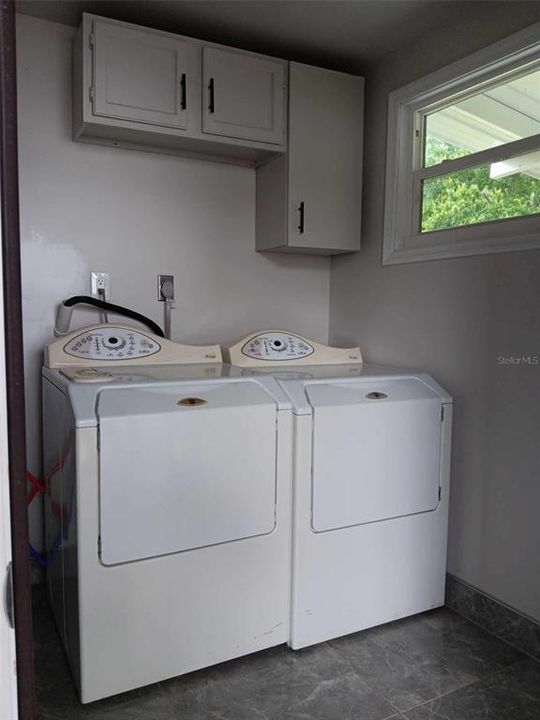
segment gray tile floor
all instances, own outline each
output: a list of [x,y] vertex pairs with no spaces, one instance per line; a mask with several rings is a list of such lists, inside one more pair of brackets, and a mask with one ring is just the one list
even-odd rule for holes
[[462,720],[540,720],[540,664],[478,628],[448,609],[437,610],[296,652],[280,647],[85,706],[79,704],[69,672],[44,595],[37,592],[35,604],[36,661],[38,680],[38,695],[42,720],[257,720]]

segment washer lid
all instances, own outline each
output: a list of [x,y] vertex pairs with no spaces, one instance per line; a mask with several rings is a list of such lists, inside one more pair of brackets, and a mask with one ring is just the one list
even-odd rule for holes
[[103,389],[99,394],[97,412],[99,420],[99,474],[101,561],[106,565],[130,562],[271,533],[275,525],[276,471],[276,404],[266,392],[255,383],[236,383],[177,385]]
[[[276,403],[270,395],[254,382],[194,382],[188,383],[165,383],[148,386],[120,387],[106,386],[101,389],[98,398],[97,409],[98,421],[113,417],[120,418],[161,414],[177,414],[195,406],[202,405],[213,410],[259,405],[268,405],[275,407]],[[203,400],[201,403],[188,403],[189,398]]]
[[231,375],[231,367],[223,364],[202,364],[195,365],[168,365],[139,367],[131,369],[106,366],[95,371],[100,377],[91,374],[92,381],[83,381],[78,377],[69,380],[68,374],[77,374],[81,369],[65,370],[53,370],[43,367],[42,374],[44,381],[50,382],[69,397],[76,427],[94,427],[98,425],[97,410],[97,398],[102,391],[123,388],[133,389],[137,388],[166,387],[175,386],[180,395],[185,394],[184,388],[194,384],[206,385],[207,382],[214,385],[241,384],[257,386],[261,392],[275,403],[279,410],[291,410],[291,402],[282,387],[271,376],[249,377],[235,376]]

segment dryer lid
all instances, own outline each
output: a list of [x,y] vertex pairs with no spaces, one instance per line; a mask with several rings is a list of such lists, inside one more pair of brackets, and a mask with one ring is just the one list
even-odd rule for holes
[[387,381],[376,380],[344,384],[324,383],[307,386],[306,391],[313,409],[312,454],[312,526],[315,533],[431,511],[437,508],[439,501],[442,404],[440,396],[417,378],[401,378]]
[[436,398],[445,403],[451,403],[452,399],[448,394],[431,376],[422,373],[417,374],[403,370],[381,366],[363,365],[360,376],[349,376],[344,375],[325,379],[323,374],[314,374],[313,378],[306,380],[281,380],[278,374],[276,378],[292,402],[294,415],[311,415],[316,405],[334,405],[368,403],[380,398],[367,397],[372,393],[386,394],[391,402],[397,402],[404,400],[427,398]]
[[389,378],[367,378],[360,380],[344,382],[334,381],[306,384],[306,393],[312,408],[351,405],[368,405],[372,406],[377,403],[396,403],[427,399],[440,399],[440,395],[419,379],[414,377],[407,377]]

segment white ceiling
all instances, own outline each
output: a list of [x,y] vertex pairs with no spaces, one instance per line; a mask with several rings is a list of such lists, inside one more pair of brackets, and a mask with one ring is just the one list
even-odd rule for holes
[[19,12],[75,26],[79,24],[82,12],[86,11],[182,34],[242,47],[246,49],[343,70],[356,71],[394,49],[412,42],[434,28],[464,18],[474,6],[500,4],[474,1],[445,0],[149,0],[15,0]]

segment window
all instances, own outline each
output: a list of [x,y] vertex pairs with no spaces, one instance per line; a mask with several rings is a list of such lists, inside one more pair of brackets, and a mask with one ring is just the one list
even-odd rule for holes
[[510,250],[540,248],[540,23],[391,94],[389,101],[389,117],[383,263],[388,264]]

